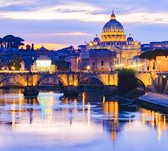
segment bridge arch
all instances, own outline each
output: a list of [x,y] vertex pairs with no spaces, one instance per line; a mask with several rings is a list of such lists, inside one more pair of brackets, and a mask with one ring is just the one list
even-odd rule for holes
[[136,73],[136,78],[140,80],[144,85],[146,88],[150,88],[148,87],[152,86],[152,79],[150,73],[138,73],[137,75]]
[[83,81],[91,79],[98,80],[96,81],[100,83],[98,84],[104,86],[105,84],[103,80],[102,82],[102,79],[97,76],[93,75],[84,75],[80,77],[79,80],[79,86]]
[[147,88],[143,82],[143,81],[137,78],[136,77],[138,85],[137,88],[145,92]]
[[8,80],[13,79],[13,81],[17,86],[21,86],[22,87],[26,86],[26,83],[24,78],[20,76],[12,75],[8,76],[5,77],[0,80],[0,85],[3,83]]
[[50,78],[55,79],[55,78],[58,79],[59,82],[63,85],[65,85],[64,81],[60,78],[62,77],[58,77],[60,76],[53,74],[55,75],[50,75],[52,74],[48,75],[45,75],[41,76],[37,82],[36,86],[40,86],[45,80]]

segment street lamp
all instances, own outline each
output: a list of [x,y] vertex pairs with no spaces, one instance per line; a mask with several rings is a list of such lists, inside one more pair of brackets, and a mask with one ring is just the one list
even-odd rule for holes
[[163,75],[164,80],[166,77],[166,75]]
[[13,66],[10,68],[13,70],[15,70],[15,67]]
[[89,71],[91,68],[89,64],[86,68],[88,72],[89,72]]

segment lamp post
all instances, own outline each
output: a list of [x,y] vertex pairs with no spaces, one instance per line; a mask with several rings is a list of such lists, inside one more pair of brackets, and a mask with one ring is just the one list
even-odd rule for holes
[[89,72],[91,68],[89,64],[86,68],[87,70],[87,72]]
[[15,70],[15,66],[12,66],[11,69],[14,70]]

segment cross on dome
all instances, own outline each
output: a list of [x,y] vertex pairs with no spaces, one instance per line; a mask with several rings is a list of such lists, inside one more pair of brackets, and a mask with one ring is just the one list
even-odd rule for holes
[[111,20],[116,20],[116,16],[115,15],[114,10],[112,10]]

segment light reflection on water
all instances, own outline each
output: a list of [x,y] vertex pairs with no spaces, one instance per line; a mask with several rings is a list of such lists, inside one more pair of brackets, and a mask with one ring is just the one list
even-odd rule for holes
[[0,91],[0,151],[31,150],[55,150],[66,151],[70,150],[77,151],[100,151],[104,150],[111,151],[111,150],[118,151],[136,151],[143,150],[141,151],[153,150],[158,151],[160,150],[167,151],[168,147],[168,124],[166,115],[142,108],[135,109],[134,106],[122,106],[116,99],[106,100],[101,94],[87,93],[83,93],[77,98],[64,98],[62,94],[51,92],[40,93],[38,99],[24,99],[24,98],[20,91],[12,91],[14,90],[5,93]]

